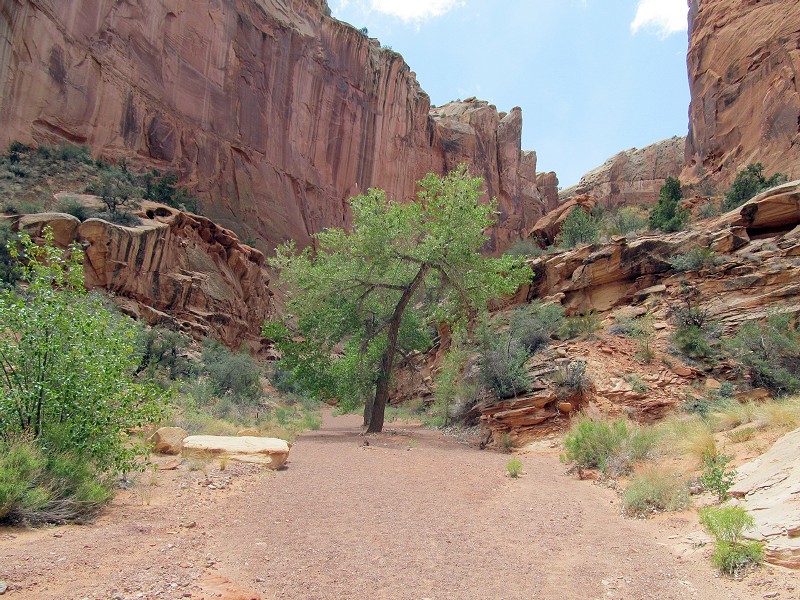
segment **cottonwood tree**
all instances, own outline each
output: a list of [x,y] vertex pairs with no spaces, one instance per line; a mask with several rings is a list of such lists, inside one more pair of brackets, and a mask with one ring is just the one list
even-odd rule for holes
[[376,189],[350,200],[353,216],[352,230],[328,229],[315,236],[315,245],[298,252],[293,242],[279,247],[271,264],[280,270],[282,281],[288,288],[287,318],[266,324],[263,331],[282,354],[281,365],[292,371],[295,382],[320,400],[335,400],[350,409],[365,401],[364,422],[368,432],[381,432],[396,357],[431,346],[430,329],[438,323],[458,324],[485,307],[490,299],[514,292],[532,276],[522,258],[507,256],[496,258],[480,254],[487,239],[484,230],[495,222],[495,202],[481,203],[483,179],[471,177],[463,165],[443,178],[429,173],[419,184],[418,200],[407,203],[388,200],[384,191]]

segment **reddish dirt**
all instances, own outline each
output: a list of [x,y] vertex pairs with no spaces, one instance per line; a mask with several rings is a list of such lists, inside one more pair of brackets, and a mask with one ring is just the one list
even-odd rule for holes
[[716,576],[708,561],[710,550],[691,513],[639,521],[622,518],[616,492],[566,475],[554,449],[542,443],[520,456],[526,474],[515,481],[504,475],[509,456],[480,450],[434,431],[392,424],[384,435],[359,436],[360,418],[325,415],[323,429],[302,435],[292,449],[288,468],[276,473],[230,462],[222,472],[218,464],[208,465],[205,472],[185,463],[176,471],[159,471],[153,482],[147,474],[137,488],[120,493],[111,508],[96,524],[40,530],[0,529],[0,579],[8,582],[10,598],[217,598],[422,599],[635,598],[682,599],[798,598],[800,579],[794,572],[764,566],[740,583]]

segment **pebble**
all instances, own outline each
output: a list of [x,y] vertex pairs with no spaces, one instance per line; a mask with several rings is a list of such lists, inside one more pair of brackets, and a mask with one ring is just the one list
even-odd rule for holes
[[4,581],[0,581],[0,595],[1,595],[5,594],[8,589],[8,586],[6,582]]

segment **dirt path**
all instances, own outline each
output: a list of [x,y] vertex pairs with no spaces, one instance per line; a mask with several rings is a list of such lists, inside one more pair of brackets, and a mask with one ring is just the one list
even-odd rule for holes
[[326,416],[322,430],[301,435],[291,452],[289,469],[274,473],[230,463],[224,472],[216,464],[203,470],[163,471],[158,474],[159,486],[121,493],[112,508],[95,526],[32,531],[0,529],[0,579],[8,582],[11,598],[252,598],[408,599],[483,598],[603,598],[714,599],[800,596],[796,574],[767,567],[740,583],[718,578],[707,563],[708,548],[692,548],[697,532],[691,515],[680,515],[644,522],[621,518],[615,492],[566,476],[553,451],[522,455],[526,476],[514,481],[504,475],[508,456],[477,450],[427,429],[389,425],[390,432],[365,439],[358,435],[359,418]]

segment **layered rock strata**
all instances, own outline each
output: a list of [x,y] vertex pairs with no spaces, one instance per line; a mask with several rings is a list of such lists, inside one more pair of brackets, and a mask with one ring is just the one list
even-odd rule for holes
[[37,238],[46,226],[53,227],[57,244],[65,246],[76,240],[85,250],[85,280],[88,288],[107,291],[123,311],[152,325],[161,325],[181,330],[197,338],[212,336],[233,349],[244,343],[256,351],[261,347],[260,326],[274,309],[262,252],[239,242],[234,233],[218,226],[207,218],[148,203],[145,208],[143,225],[125,228],[100,219],[89,219],[83,222],[70,215],[55,213],[22,216],[15,226]]
[[760,162],[765,165],[767,173],[782,172],[793,178],[800,177],[800,3],[726,0],[690,0],[689,20],[690,24],[688,66],[691,97],[689,133],[686,144],[686,169],[683,179],[688,180],[707,174],[724,187],[732,181],[737,171],[747,164]]
[[578,184],[565,189],[559,192],[559,200],[563,202],[577,195],[588,194],[593,196],[601,207],[610,208],[624,205],[631,206],[656,204],[659,192],[667,177],[679,177],[683,168],[686,137],[673,137],[650,145],[641,149],[635,148],[621,152],[609,159],[602,165],[583,176]]
[[472,99],[431,109],[430,100],[401,56],[349,25],[330,18],[325,0],[74,0],[8,0],[0,8],[0,147],[15,139],[27,143],[70,142],[89,145],[95,155],[113,160],[125,158],[134,166],[176,171],[201,196],[203,213],[268,251],[289,238],[308,245],[311,235],[327,227],[348,225],[347,199],[372,187],[384,188],[393,199],[409,199],[416,194],[415,182],[429,171],[441,173],[464,160],[486,181],[487,195],[498,197],[500,216],[489,250],[498,250],[531,227],[544,210],[536,184],[535,155],[520,152],[522,116],[518,107],[502,115],[492,105]]

